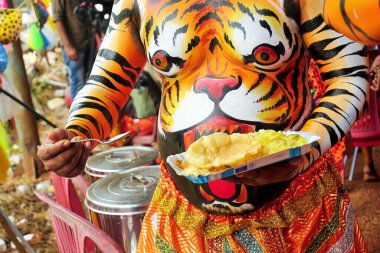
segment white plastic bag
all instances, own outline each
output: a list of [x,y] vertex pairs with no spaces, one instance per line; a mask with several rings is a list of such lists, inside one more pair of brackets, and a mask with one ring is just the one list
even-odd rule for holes
[[[13,114],[14,114],[15,110],[20,108],[18,104],[6,95],[1,92],[0,93],[0,121],[4,122],[12,118]],[[4,77],[5,76],[1,75],[0,76],[2,83],[2,89],[19,99],[20,99],[20,96],[17,90],[11,85],[9,83]]]

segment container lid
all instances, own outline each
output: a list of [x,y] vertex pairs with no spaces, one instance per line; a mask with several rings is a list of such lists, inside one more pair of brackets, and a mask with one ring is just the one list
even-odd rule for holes
[[156,159],[158,155],[158,151],[152,147],[140,146],[127,146],[125,147],[115,148],[105,151],[100,152],[90,157],[87,161],[85,171],[87,174],[96,177],[103,177],[107,175],[118,171],[136,167],[149,163]]
[[134,168],[124,171],[116,172],[98,180],[89,187],[86,194],[86,206],[91,210],[97,213],[112,215],[129,215],[145,213],[151,200],[152,196],[160,177],[160,170],[158,165],[154,166],[143,166]]

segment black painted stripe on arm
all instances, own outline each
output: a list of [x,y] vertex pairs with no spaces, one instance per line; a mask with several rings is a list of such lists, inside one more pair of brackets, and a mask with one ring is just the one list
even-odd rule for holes
[[312,148],[318,151],[319,153],[320,156],[321,154],[321,147],[319,143],[320,142],[315,142],[312,144]]
[[339,140],[338,136],[334,129],[331,126],[318,121],[315,121],[318,123],[322,125],[326,130],[327,131],[330,138],[331,146],[334,146]]
[[364,71],[360,71],[356,73],[353,72],[360,70],[367,70],[368,67],[365,65],[360,65],[358,66],[346,68],[343,68],[326,72],[321,72],[322,79],[324,80],[328,80],[333,78],[345,76],[354,76],[363,77],[363,73],[364,74],[364,78],[367,78],[368,75],[367,71],[363,72]]
[[[355,121],[359,119],[360,111],[352,102],[352,101],[345,99],[345,101],[350,104],[351,104],[351,105],[355,111],[356,115],[355,113],[356,116],[355,119],[356,119]],[[351,126],[353,125],[351,124],[350,124]],[[355,123],[354,121],[353,123]]]
[[98,133],[101,133],[100,127],[99,123],[96,118],[95,119],[92,115],[88,114],[76,114],[75,117],[80,118],[81,118],[85,119],[89,121],[93,124],[96,129]]
[[[325,102],[321,102],[318,104],[318,108],[319,106],[322,107],[327,108],[332,111],[340,115],[350,124],[350,123],[346,117],[348,117],[349,116],[347,112],[346,112],[336,104],[331,102],[327,102],[329,101]],[[343,115],[344,114],[346,115]]]
[[89,108],[94,109],[100,112],[104,117],[109,124],[111,130],[113,127],[113,118],[114,118],[111,113],[106,106],[103,106],[97,103],[88,101],[80,101],[82,102],[73,105],[72,109],[74,112],[83,109],[87,109]]
[[[112,99],[107,97],[111,102],[112,100],[112,102],[116,108],[118,112],[119,111],[121,110],[121,107]],[[125,102],[127,102],[126,100]]]
[[323,31],[331,30],[331,26],[330,28],[327,24],[325,25],[317,31],[317,35],[319,33],[325,32]]
[[[319,118],[325,119],[332,123],[338,130],[338,131],[342,137],[346,134],[345,133],[336,121],[330,118],[328,114],[321,112],[315,112],[317,113],[313,113],[311,116],[312,119],[316,120]],[[333,144],[335,144],[337,143],[339,139],[335,131],[332,126],[326,124],[321,122],[318,122],[321,124],[326,128],[329,133],[331,141],[332,140],[333,140]]]
[[66,129],[70,130],[71,129],[76,130],[81,133],[85,135],[85,136],[89,138],[93,137],[90,133],[90,131],[79,125],[71,125],[66,128]]
[[350,42],[336,47],[328,50],[324,49],[332,42],[336,39],[328,39],[330,40],[325,40],[313,43],[310,45],[309,49],[312,54],[318,57],[318,60],[325,60],[323,61],[329,60],[335,57],[340,53],[341,53],[343,49],[350,45],[354,43],[355,42]]
[[363,88],[359,86],[355,83],[349,82],[344,82],[346,83],[354,86],[358,89],[359,89],[361,93],[365,96],[366,96],[366,92]]
[[367,57],[368,55],[368,51],[366,46],[362,46],[364,47],[362,49],[352,53],[345,55],[347,56],[356,55],[364,57]]
[[137,75],[125,67],[122,67],[123,72],[128,76],[131,78],[133,84],[134,82],[135,84],[137,77]]
[[349,90],[338,88],[333,89],[329,90],[324,93],[324,97],[328,97],[330,96],[335,97],[339,95],[347,95],[353,97],[355,97],[358,101],[360,100],[356,94],[348,91]]
[[101,49],[98,54],[99,56],[104,58],[104,59],[113,61],[117,62],[120,66],[130,68],[137,71],[138,73],[140,70],[140,68],[134,68],[129,62],[126,58],[117,52],[113,51],[109,49]]
[[322,15],[318,15],[312,19],[305,22],[301,25],[301,31],[304,33],[308,33],[313,31],[319,27],[324,21]]
[[127,80],[121,76],[117,74],[107,70],[108,69],[105,69],[100,66],[97,66],[101,69],[108,75],[117,82],[122,85],[127,87],[132,88],[132,84]]
[[123,21],[127,19],[126,23],[127,23],[131,20],[132,16],[132,10],[128,8],[124,9],[118,14],[116,14],[113,12],[111,13],[113,22],[118,25],[119,24],[123,22]]
[[[96,82],[104,85],[112,91],[117,91],[121,92],[109,79],[101,75],[91,75],[89,78],[87,83],[90,84],[95,84],[96,86]],[[94,81],[94,83],[91,82]]]

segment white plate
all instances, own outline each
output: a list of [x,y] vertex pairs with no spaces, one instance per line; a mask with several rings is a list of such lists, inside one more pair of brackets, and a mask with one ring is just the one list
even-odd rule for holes
[[[275,163],[288,159],[296,157],[311,152],[313,145],[315,145],[320,138],[320,136],[311,133],[298,131],[286,131],[285,134],[287,135],[296,134],[300,135],[307,140],[307,144],[301,146],[288,149],[259,158],[238,167],[228,169],[222,172],[214,173],[207,175],[201,175],[197,177],[185,176],[190,180],[195,183],[200,184],[229,177],[240,173],[245,172]],[[182,176],[182,169],[175,164],[175,160],[185,160],[186,152],[184,152],[179,154],[168,156],[166,160],[178,175]]]

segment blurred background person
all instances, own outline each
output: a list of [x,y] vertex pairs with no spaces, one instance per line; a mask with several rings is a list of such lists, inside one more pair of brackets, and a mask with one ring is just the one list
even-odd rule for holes
[[94,35],[89,21],[86,12],[82,12],[80,8],[84,8],[82,1],[78,0],[52,0],[51,5],[52,3],[53,20],[56,24],[57,30],[59,34],[63,48],[63,53],[64,63],[67,65],[70,88],[70,96],[72,100],[85,83],[86,75],[90,70],[94,60],[91,56],[90,47],[91,40]]

